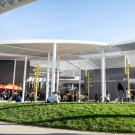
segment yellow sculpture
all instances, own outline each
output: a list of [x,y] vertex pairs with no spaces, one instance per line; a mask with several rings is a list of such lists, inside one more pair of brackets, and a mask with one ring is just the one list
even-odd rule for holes
[[40,69],[39,65],[35,65],[34,70],[33,68],[34,76],[34,89],[35,97],[35,101],[37,101],[37,95],[39,87],[39,77],[40,73],[39,72],[39,67]]
[[128,60],[125,56],[125,73],[127,76],[128,88],[129,91],[130,89],[130,72],[131,64],[129,64]]
[[85,77],[84,81],[85,87],[85,91],[88,90],[88,94],[87,98],[89,101],[90,97],[90,88],[91,82],[90,73],[89,72],[85,72],[85,76],[83,77]]

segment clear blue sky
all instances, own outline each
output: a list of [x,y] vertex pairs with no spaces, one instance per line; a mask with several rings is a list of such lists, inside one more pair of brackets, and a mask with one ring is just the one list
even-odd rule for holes
[[19,8],[10,11],[0,15],[0,40],[5,40],[28,39],[65,39],[86,40],[99,41],[112,43],[113,42],[125,41],[128,40],[135,39],[135,0],[37,0],[37,1]]

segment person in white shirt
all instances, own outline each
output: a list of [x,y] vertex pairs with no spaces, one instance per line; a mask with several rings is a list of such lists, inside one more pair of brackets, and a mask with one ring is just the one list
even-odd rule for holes
[[131,98],[131,94],[130,89],[129,91],[126,87],[126,100],[129,102]]
[[109,92],[107,92],[106,95],[106,102],[110,102],[110,100],[111,96]]

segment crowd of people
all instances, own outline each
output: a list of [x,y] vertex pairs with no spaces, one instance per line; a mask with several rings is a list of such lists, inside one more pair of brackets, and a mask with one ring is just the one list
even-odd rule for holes
[[[7,90],[2,90],[4,91],[0,91],[0,100],[9,101],[9,102],[12,101],[21,102],[22,95],[22,91]],[[25,95],[25,101],[31,101],[31,102],[35,100],[34,91],[30,91],[32,92],[26,92]]]
[[0,91],[0,100],[4,100],[11,101],[21,102],[21,93],[17,91],[7,90],[2,90],[4,91]]
[[[82,99],[85,99],[86,97],[87,96],[83,96],[79,94],[79,91],[66,91],[59,93],[60,92],[55,92],[50,96],[48,97],[47,101],[50,102],[67,102],[78,101]],[[117,85],[117,96],[114,100],[112,97],[109,91],[107,92],[105,98],[104,96],[104,100],[105,102],[116,101],[123,102],[123,100],[127,102],[132,101],[132,96],[131,91],[126,88],[125,90],[124,88],[122,84],[122,83],[119,82]],[[0,91],[0,100],[4,100],[11,101],[21,102],[21,92],[9,90],[2,90],[4,91]],[[33,90],[30,92],[26,92],[25,95],[25,101],[31,101],[31,102],[35,100],[34,92]],[[101,102],[102,100],[102,96],[101,96],[97,94],[95,94],[95,102]],[[88,101],[88,95],[86,100],[81,100],[84,101]]]
[[[114,100],[114,101],[115,101],[123,102],[123,100],[127,102],[128,102],[133,100],[132,96],[131,91],[126,88],[125,90],[122,84],[122,83],[119,82],[117,86],[117,91],[118,89],[117,93],[118,91],[117,96]],[[109,102],[112,100],[114,99],[110,99],[112,98],[110,93],[108,92],[107,91],[105,98],[104,96],[104,101]],[[102,96],[100,96],[97,94],[95,94],[95,102],[100,102],[102,100]]]
[[67,102],[78,101],[79,99],[79,92],[78,91],[73,93],[74,92],[71,92],[67,91],[63,93],[55,92],[50,96],[49,95],[48,102]]

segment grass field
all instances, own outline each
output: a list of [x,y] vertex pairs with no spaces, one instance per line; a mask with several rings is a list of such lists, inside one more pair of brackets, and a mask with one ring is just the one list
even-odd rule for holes
[[122,103],[124,104],[116,103],[63,103],[57,104],[35,103],[22,103],[24,104],[18,103],[0,103],[0,120],[25,124],[42,126],[47,127],[63,128],[68,129],[85,130],[90,131],[94,131],[115,132],[134,132],[135,134],[135,103]]

